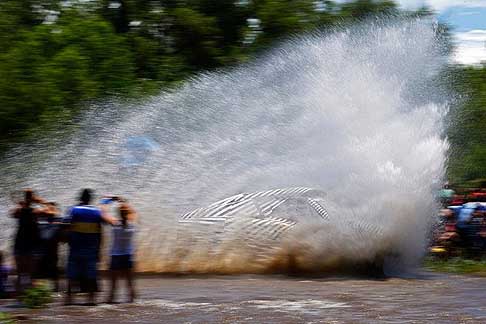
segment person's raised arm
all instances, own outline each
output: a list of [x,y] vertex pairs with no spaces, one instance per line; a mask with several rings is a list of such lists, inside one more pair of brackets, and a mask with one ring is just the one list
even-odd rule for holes
[[101,219],[104,220],[102,221],[111,225],[116,225],[118,222],[119,221],[108,213],[108,205],[104,204],[102,204],[99,206],[101,213]]
[[129,208],[128,220],[131,222],[136,222],[138,219],[138,215],[134,209],[133,208],[133,207],[128,204],[127,203],[128,210]]
[[37,217],[47,217],[51,214],[51,210],[50,203],[46,200],[42,198],[39,196],[33,196],[32,202],[37,203],[35,204],[41,205],[41,207],[33,209],[32,213]]
[[49,203],[48,201],[44,199],[39,196],[33,196],[33,197],[32,201],[38,204],[44,205],[48,205]]
[[40,208],[33,209],[32,213],[37,217],[47,217],[49,213],[49,208],[46,206],[44,206]]
[[127,211],[127,220],[130,222],[136,222],[138,218],[138,215],[134,209],[128,202],[126,199],[120,198],[121,206],[121,207]]
[[22,202],[18,202],[16,207],[11,210],[9,214],[10,214],[10,217],[15,218],[19,218],[21,213],[22,206]]

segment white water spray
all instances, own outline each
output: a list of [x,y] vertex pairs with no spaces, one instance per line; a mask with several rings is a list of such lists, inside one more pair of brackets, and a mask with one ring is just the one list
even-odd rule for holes
[[[386,24],[376,23],[325,34],[317,34],[290,41],[254,63],[229,71],[201,75],[173,92],[162,94],[138,104],[105,103],[92,108],[71,129],[74,134],[40,142],[32,146],[22,146],[11,152],[3,164],[0,203],[4,211],[12,204],[8,192],[23,187],[32,187],[48,198],[66,206],[74,203],[80,188],[91,187],[98,193],[114,193],[128,196],[141,215],[142,224],[139,236],[139,265],[141,270],[212,272],[264,272],[279,262],[274,260],[292,249],[305,269],[319,269],[343,259],[347,260],[372,258],[385,247],[392,247],[405,261],[413,261],[423,251],[427,230],[435,210],[434,191],[443,175],[447,144],[442,137],[445,106],[436,102],[433,95],[439,92],[433,82],[444,63],[432,26],[427,21],[415,20]],[[326,208],[335,221],[319,226],[303,217],[299,226],[281,242],[276,242],[272,254],[258,263],[252,251],[241,237],[229,238],[216,258],[207,251],[207,245],[193,246],[190,254],[178,255],[180,230],[177,220],[183,213],[238,193],[298,186],[311,187],[326,191]],[[382,237],[360,234],[349,226],[340,226],[352,222],[363,222],[381,227]],[[2,219],[2,228],[12,228],[13,224]]]

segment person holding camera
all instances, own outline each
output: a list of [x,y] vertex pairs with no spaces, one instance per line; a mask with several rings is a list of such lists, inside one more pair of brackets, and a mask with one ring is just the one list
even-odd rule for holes
[[135,223],[137,218],[137,214],[127,200],[121,197],[113,196],[105,197],[101,202],[106,206],[112,202],[118,202],[119,221],[112,228],[112,243],[110,251],[111,261],[110,267],[111,289],[106,303],[113,303],[114,301],[117,283],[118,279],[126,279],[129,293],[129,302],[133,302],[136,296],[134,281],[133,270],[134,240],[134,235],[136,231]]
[[35,267],[34,257],[40,240],[38,222],[38,218],[44,215],[45,208],[33,208],[34,204],[46,205],[48,203],[39,197],[36,197],[32,189],[26,189],[24,192],[24,199],[18,203],[15,209],[11,212],[11,216],[18,220],[18,224],[17,231],[15,236],[14,251],[17,275],[16,288],[17,293],[19,294],[32,285],[32,277]]
[[93,197],[93,193],[91,189],[83,189],[80,195],[79,204],[71,208],[63,221],[69,225],[68,244],[69,242],[69,253],[67,269],[68,281],[67,292],[65,302],[66,306],[72,304],[72,293],[75,286],[79,287],[80,292],[88,292],[88,305],[96,305],[96,292],[98,291],[97,278],[97,266],[99,259],[100,248],[102,236],[102,223],[115,224],[116,220],[105,214],[104,210],[90,204]]

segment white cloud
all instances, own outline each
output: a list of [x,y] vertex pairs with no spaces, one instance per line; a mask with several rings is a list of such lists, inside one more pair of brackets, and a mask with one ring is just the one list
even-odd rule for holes
[[396,0],[399,4],[406,8],[416,8],[421,6],[426,5],[430,7],[435,10],[440,11],[444,10],[447,8],[456,6],[467,7],[486,7],[486,0]]
[[459,33],[456,33],[456,39],[462,42],[468,42],[466,41],[475,42],[485,42],[486,40],[486,30],[471,30],[471,31]]
[[473,30],[466,32],[456,33],[455,36],[457,43],[457,47],[455,52],[453,55],[453,60],[458,63],[465,64],[478,64],[482,62],[486,62],[486,30]]

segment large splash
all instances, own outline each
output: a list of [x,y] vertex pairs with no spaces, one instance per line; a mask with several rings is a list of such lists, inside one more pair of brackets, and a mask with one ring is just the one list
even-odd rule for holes
[[[448,142],[442,137],[446,101],[439,98],[442,90],[435,86],[436,79],[445,61],[432,24],[422,20],[402,20],[392,24],[372,23],[324,34],[318,33],[291,40],[254,62],[232,70],[200,75],[176,90],[136,103],[110,102],[91,106],[81,119],[68,125],[60,125],[56,135],[33,144],[20,146],[11,151],[0,167],[2,174],[0,205],[5,212],[13,204],[9,192],[22,187],[33,187],[42,195],[65,206],[73,204],[80,188],[91,187],[99,193],[113,193],[128,196],[141,216],[138,263],[141,271],[250,272],[280,271],[281,259],[291,255],[302,269],[320,270],[345,260],[371,260],[384,250],[391,251],[407,263],[413,262],[423,251],[429,226],[435,209],[434,192],[443,174]],[[238,193],[300,186],[315,188],[325,192],[325,208],[333,221],[317,223],[302,213],[297,226],[282,238],[266,243],[267,249],[258,249],[243,235],[226,235],[215,249],[209,229],[206,243],[190,243],[194,231],[184,229],[178,220],[182,214]],[[13,233],[13,222],[4,217],[2,221],[2,240]],[[351,224],[368,224],[379,231],[362,232],[364,227]]]

